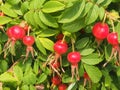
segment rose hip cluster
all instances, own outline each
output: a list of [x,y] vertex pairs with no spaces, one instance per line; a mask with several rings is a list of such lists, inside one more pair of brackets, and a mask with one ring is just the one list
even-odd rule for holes
[[[58,90],[67,90],[67,85],[62,83],[61,78],[57,75],[51,78],[53,79],[51,79],[52,85],[50,86],[55,86],[53,85],[58,86]],[[53,87],[51,87],[52,90],[55,88]]]
[[118,38],[118,34],[115,32],[110,32],[109,30],[109,26],[105,23],[97,22],[99,23],[96,23],[93,27],[92,32],[96,39],[96,41],[98,45],[99,46],[102,41],[107,38],[107,42],[112,45],[112,51],[109,59],[108,62],[107,62],[102,66],[106,66],[106,64],[110,61],[113,56],[115,56],[115,52],[117,52],[119,56],[119,63],[120,61],[120,51]]
[[[9,27],[6,32],[7,36],[8,36],[8,40],[6,44],[4,46],[4,50],[3,48],[4,53],[4,57],[6,57],[7,53],[7,51],[12,50],[11,52],[14,52],[14,49],[16,41],[21,40],[22,40],[23,44],[27,46],[26,51],[26,58],[27,58],[30,51],[32,55],[34,58],[33,50],[34,52],[32,45],[33,47],[33,45],[35,41],[34,37],[32,36],[27,36],[26,33],[27,33],[25,29],[24,28],[24,27],[19,26],[21,25],[15,25],[10,27]],[[15,55],[15,53],[12,54]]]

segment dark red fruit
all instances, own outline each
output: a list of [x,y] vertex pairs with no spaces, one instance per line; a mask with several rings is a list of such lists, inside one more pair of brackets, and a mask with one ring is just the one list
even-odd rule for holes
[[60,35],[59,33],[56,37],[57,40],[62,40],[64,36],[61,32]]
[[23,41],[24,45],[28,46],[32,46],[34,44],[35,40],[33,36],[25,36],[24,38],[23,36]]
[[26,25],[22,28],[27,32],[28,31],[28,27],[30,26]]
[[60,67],[60,63],[58,62],[54,62],[56,61],[52,62],[52,66],[56,69]]
[[67,90],[67,85],[65,84],[61,84],[58,86],[58,90]]
[[60,77],[56,75],[57,76],[54,76],[51,80],[52,84],[57,85],[59,85],[61,82],[61,78]]
[[90,80],[90,79],[87,73],[85,72],[84,71],[84,76],[83,77],[88,80]]
[[114,46],[119,44],[118,39],[118,34],[115,32],[111,32],[113,33],[109,33],[107,37],[107,39],[108,43],[109,43]]
[[92,31],[93,35],[97,38],[95,39],[102,40],[104,39],[108,37],[107,36],[109,33],[109,26],[105,23],[97,22],[99,23],[96,23],[93,27]]
[[54,45],[54,51],[59,54],[61,55],[62,54],[66,53],[68,49],[68,46],[66,42],[64,40],[62,43],[62,40],[57,41]]
[[25,33],[24,29],[17,25],[16,25],[14,26],[13,26],[9,28],[8,28],[6,33],[10,39],[14,40],[18,40],[22,39],[25,35]]
[[67,56],[68,61],[72,64],[74,65],[79,64],[77,63],[81,60],[81,56],[79,52],[70,52]]

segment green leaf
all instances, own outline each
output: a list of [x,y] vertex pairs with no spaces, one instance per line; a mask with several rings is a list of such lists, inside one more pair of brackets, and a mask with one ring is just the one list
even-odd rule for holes
[[36,89],[34,85],[30,85],[29,87],[30,89],[28,90],[36,90]]
[[19,4],[21,0],[6,0],[7,3],[8,1],[8,3],[13,5],[18,4]]
[[42,24],[41,18],[40,20],[39,13],[37,12],[35,12],[33,16],[34,19],[36,24],[41,28],[46,29],[47,27],[43,22]]
[[37,27],[37,24],[35,23],[34,16],[33,18],[34,12],[33,11],[29,11],[24,15],[24,19],[28,22],[28,24],[35,26],[33,27]]
[[30,71],[31,72],[29,72],[26,74],[25,75],[23,78],[23,84],[28,84],[26,85],[35,84],[37,79],[35,74],[34,73]]
[[27,85],[22,85],[20,90],[29,90],[29,86]]
[[112,79],[109,74],[107,70],[103,70],[105,71],[102,70],[103,76],[104,74],[105,81],[105,85],[104,83],[105,87],[110,87],[111,83],[112,83]]
[[4,72],[4,73],[0,75],[0,82],[17,82],[19,80],[15,77],[14,77],[12,73],[8,72]]
[[3,72],[7,71],[8,67],[8,62],[5,60],[0,60],[0,68],[2,71]]
[[6,4],[2,5],[0,9],[1,9],[3,13],[11,17],[17,17],[19,15],[17,15],[9,4]]
[[30,10],[39,9],[42,7],[43,7],[43,2],[44,4],[45,0],[31,0],[30,4],[29,8],[30,6]]
[[51,72],[50,68],[43,66],[43,63],[40,62],[39,64],[41,69],[46,75],[50,75],[51,73]]
[[105,9],[102,7],[99,8],[100,13],[99,11],[99,17],[101,21],[104,17],[105,13]]
[[109,45],[106,45],[105,48],[105,59],[108,60],[109,60],[109,58],[111,54],[112,47],[109,43]]
[[65,75],[63,75],[62,80],[63,83],[68,83],[75,82],[75,79],[72,79],[71,81],[71,76]]
[[21,9],[22,13],[26,13],[28,11],[29,7],[29,2],[26,1],[26,2],[21,3]]
[[53,49],[54,42],[47,38],[39,38],[40,41],[43,46],[44,47],[49,50],[51,51],[55,51]]
[[119,31],[120,27],[120,23],[119,23],[115,26],[115,30],[118,34],[118,39],[120,43],[120,29]]
[[48,29],[44,29],[46,30],[42,30],[39,34],[38,36],[41,37],[48,37],[53,36],[58,33],[58,30]]
[[75,88],[76,82],[73,83],[71,83],[67,89],[68,90],[73,90],[74,86]]
[[[79,17],[84,9],[85,5],[85,0],[82,0],[82,2],[77,2],[71,7],[65,10],[61,16],[59,20],[60,23],[68,23],[73,21]],[[71,14],[71,12],[72,12],[72,13]]]
[[62,27],[62,29],[66,31],[74,33],[72,32],[76,32],[83,28],[85,25],[83,17],[82,19],[76,19],[75,21],[68,23],[64,23]]
[[97,0],[96,4],[98,4],[98,5],[106,0]]
[[30,8],[30,10],[40,9],[45,1],[46,0],[31,0],[29,8]]
[[37,83],[39,84],[44,82],[47,78],[47,75],[44,73],[42,73],[38,79]]
[[104,0],[104,2],[100,3],[100,6],[107,6],[113,1],[111,0]]
[[23,76],[23,72],[21,68],[17,65],[13,68],[13,70],[15,75],[19,80],[20,82],[22,80]]
[[98,83],[100,80],[102,76],[102,73],[101,72],[97,67],[88,65],[86,64],[84,64],[84,67],[86,71],[93,83]]
[[39,62],[36,60],[34,63],[33,70],[37,76],[39,69]]
[[85,5],[85,10],[84,8],[83,15],[81,16],[85,16],[87,14],[94,4],[91,2],[87,2]]
[[75,46],[77,49],[81,49],[85,47],[89,42],[89,37],[85,37],[81,39],[76,42]]
[[83,56],[81,60],[83,61],[81,62],[83,62],[90,65],[94,65],[98,64],[102,61],[104,60],[96,53],[93,53],[86,56]]
[[44,24],[54,28],[57,28],[58,26],[56,19],[51,16],[50,14],[44,13],[40,11],[39,14],[39,16],[41,20]]
[[46,55],[46,51],[44,47],[40,41],[39,38],[36,38],[35,41],[35,43],[38,49],[45,55]]
[[85,22],[87,25],[93,23],[98,17],[98,15],[99,9],[97,5],[94,5],[89,11],[86,17],[85,18]]
[[120,67],[118,67],[117,70],[117,76],[120,77]]
[[46,2],[43,6],[42,11],[46,13],[51,13],[59,11],[64,9],[65,5],[62,3],[58,1],[50,1]]
[[79,53],[83,56],[85,56],[93,53],[94,51],[94,49],[90,48],[86,48],[88,49],[84,49]]

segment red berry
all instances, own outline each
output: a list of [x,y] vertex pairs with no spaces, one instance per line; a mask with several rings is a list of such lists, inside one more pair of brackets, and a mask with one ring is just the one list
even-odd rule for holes
[[88,80],[90,80],[90,79],[87,73],[85,71],[84,74],[84,78]]
[[58,90],[66,90],[67,89],[67,85],[65,84],[61,84],[58,86]]
[[52,62],[52,66],[56,69],[60,67],[60,63],[58,62]]
[[59,85],[61,82],[61,78],[60,77],[56,75],[57,76],[54,76],[51,80],[52,84],[57,85]]
[[62,40],[57,41],[54,45],[54,51],[59,54],[63,54],[67,52],[68,48],[68,46],[66,42],[64,41],[63,43]]
[[81,56],[79,52],[70,52],[67,56],[68,61],[72,64],[74,65],[79,64],[77,63],[81,60]]
[[33,36],[25,36],[24,38],[23,36],[23,41],[24,45],[28,46],[32,46],[34,44],[35,40]]
[[24,29],[17,25],[16,25],[14,26],[13,26],[9,28],[8,28],[6,33],[10,39],[15,40],[17,40],[21,39],[25,36],[25,32]]
[[97,22],[99,23],[96,23],[93,27],[92,31],[93,35],[97,38],[95,39],[102,40],[104,39],[108,37],[107,36],[109,33],[109,26],[105,23]]
[[62,40],[64,35],[61,33],[57,35],[56,38],[58,40]]
[[118,39],[118,34],[115,32],[111,32],[113,33],[109,33],[107,37],[107,39],[108,43],[112,44],[114,46],[119,44]]

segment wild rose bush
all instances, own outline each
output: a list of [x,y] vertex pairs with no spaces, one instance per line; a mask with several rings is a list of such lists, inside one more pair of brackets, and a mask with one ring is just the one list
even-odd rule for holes
[[118,0],[4,0],[0,2],[0,90],[62,90],[119,90],[120,88],[120,45],[119,47],[120,37],[120,1]]

